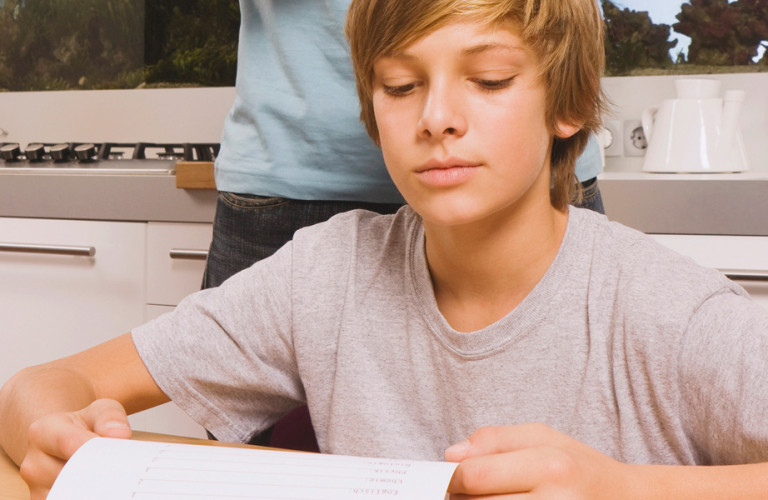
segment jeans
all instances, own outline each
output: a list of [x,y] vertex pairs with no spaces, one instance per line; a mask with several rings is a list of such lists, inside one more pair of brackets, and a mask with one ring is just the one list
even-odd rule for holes
[[582,200],[577,206],[595,211],[603,214],[605,213],[601,193],[598,186],[597,178],[593,178],[581,183],[582,193]]
[[[381,213],[394,213],[400,208],[400,204],[378,204],[358,202],[324,201],[308,201],[221,192],[218,197],[214,225],[214,232],[201,288],[209,288],[218,286],[231,276],[272,254],[292,238],[295,231],[303,227],[325,221],[336,214],[357,208],[362,208]],[[249,443],[276,447],[308,451],[319,451],[307,408],[303,406],[294,410],[277,423],[274,427],[254,436]],[[579,206],[603,213],[603,205],[596,178],[582,183],[583,198]],[[216,438],[209,433],[209,437]]]

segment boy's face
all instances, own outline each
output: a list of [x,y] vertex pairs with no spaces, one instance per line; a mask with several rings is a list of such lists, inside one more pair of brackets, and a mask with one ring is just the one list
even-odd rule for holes
[[[383,154],[389,173],[406,200],[427,222],[449,226],[477,221],[506,210],[521,210],[526,206],[549,206],[549,159],[552,136],[545,122],[545,87],[540,78],[537,57],[523,42],[512,24],[493,29],[476,22],[466,21],[449,24],[416,41],[395,56],[379,58],[374,65],[373,105]],[[573,127],[557,124],[564,137],[577,131]]]

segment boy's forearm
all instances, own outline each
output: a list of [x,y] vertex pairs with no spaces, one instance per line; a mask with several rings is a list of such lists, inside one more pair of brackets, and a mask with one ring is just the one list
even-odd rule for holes
[[738,500],[765,499],[768,491],[768,463],[722,466],[652,466],[638,465],[629,467],[636,468],[635,481],[632,487],[633,491],[624,497],[629,498],[648,499],[652,498],[688,500]]
[[96,399],[92,385],[80,375],[70,370],[47,365],[28,368],[16,374],[0,390],[0,445],[15,463],[19,464],[26,454],[28,429],[35,420],[47,414],[80,410]]

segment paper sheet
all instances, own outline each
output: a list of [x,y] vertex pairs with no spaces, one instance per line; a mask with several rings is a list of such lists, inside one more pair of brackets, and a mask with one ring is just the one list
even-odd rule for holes
[[107,499],[156,500],[246,499],[261,500],[336,500],[398,497],[407,500],[443,500],[456,464],[450,463],[383,459],[250,449],[98,438],[94,438],[79,449],[66,465],[50,492],[48,500],[103,500]]

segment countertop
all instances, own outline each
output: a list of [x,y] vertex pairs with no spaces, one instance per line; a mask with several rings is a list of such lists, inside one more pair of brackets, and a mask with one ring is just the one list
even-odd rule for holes
[[[24,217],[127,221],[213,222],[217,193],[212,178],[212,164],[191,167],[180,163],[175,173],[150,175],[42,174],[4,173],[0,168],[0,217]],[[640,172],[616,172],[606,171],[598,178],[608,217],[647,233],[768,236],[768,171],[731,174],[655,174]]]
[[598,179],[607,214],[610,218],[647,233],[721,235],[768,236],[768,172],[755,171],[742,173],[702,174],[657,174],[641,172],[604,172]]
[[215,189],[186,189],[178,187],[175,173],[147,175],[138,173],[112,175],[93,173],[74,174],[48,173],[13,173],[0,170],[0,217],[20,217],[128,221],[213,222],[217,194]]

